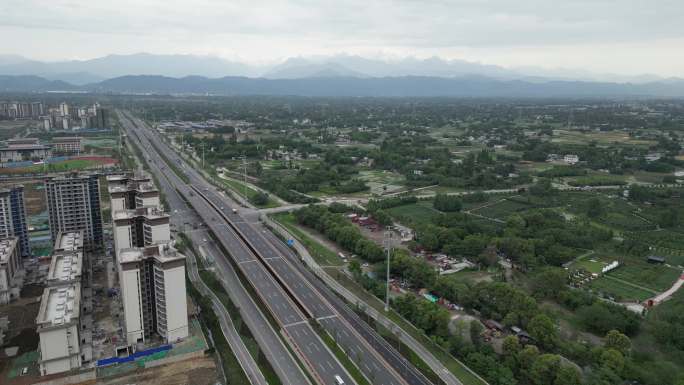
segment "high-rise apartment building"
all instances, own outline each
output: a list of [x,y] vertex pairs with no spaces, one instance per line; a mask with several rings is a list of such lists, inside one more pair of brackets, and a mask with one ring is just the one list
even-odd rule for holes
[[102,128],[100,129],[108,128],[109,124],[109,111],[103,108],[97,108],[96,111],[96,128]]
[[60,232],[66,232],[83,231],[85,242],[88,247],[94,248],[102,246],[103,238],[98,175],[94,174],[84,175],[71,174],[73,175],[62,176],[46,179],[45,186],[51,235],[54,241]]
[[27,219],[26,210],[24,202],[24,187],[20,185],[9,188],[0,189],[0,238],[17,237],[19,253],[22,257],[28,257],[31,253],[27,225]]
[[170,233],[169,216],[157,207],[142,207],[131,210],[119,210],[113,213],[113,231],[115,255],[118,257],[122,249],[137,247],[141,247],[170,242]]
[[41,299],[41,303],[36,321],[40,342],[39,347],[40,359],[39,363],[41,375],[48,375],[72,370],[81,367],[83,360],[81,348],[81,325],[80,321],[81,305],[81,288],[80,283],[73,283],[45,288]]
[[84,316],[92,311],[92,296],[88,290],[86,261],[84,257],[83,240],[83,232],[59,233],[55,241],[54,250],[46,279],[47,287],[44,289],[36,322],[40,340],[39,349],[40,358],[39,362],[41,375],[48,375],[78,369],[85,363],[92,360],[92,334],[83,331],[89,323]]
[[19,256],[18,239],[17,237],[11,237],[0,240],[0,304],[6,304],[10,302],[12,296],[11,293],[14,279],[21,266],[21,261]]
[[185,279],[185,256],[176,251],[169,243],[137,248],[121,249],[118,260],[119,270],[119,279],[121,287],[121,297],[124,310],[126,342],[130,345],[134,345],[140,342],[144,342],[153,334],[157,334],[169,343],[188,337],[188,327]]
[[143,175],[111,175],[107,176],[108,190],[111,200],[111,210],[112,214],[118,211],[152,206],[157,207],[160,205],[160,194],[156,187],[152,182],[149,176]]
[[59,106],[60,114],[62,117],[68,117],[70,114],[69,107],[67,103],[66,102],[62,102]]

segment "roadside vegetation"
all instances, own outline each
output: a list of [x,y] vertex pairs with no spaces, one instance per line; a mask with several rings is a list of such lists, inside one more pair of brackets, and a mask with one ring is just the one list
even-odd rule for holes
[[[269,192],[265,194],[231,181],[231,190],[244,195],[258,207],[269,207],[272,195],[291,203],[327,203],[273,216],[334,276],[374,307],[381,307],[386,292],[385,253],[377,232],[395,224],[405,241],[392,252],[392,319],[420,340],[466,384],[477,384],[456,358],[494,385],[595,385],[628,383],[680,385],[684,380],[684,344],[680,343],[682,292],[661,304],[648,302],[677,282],[684,269],[683,142],[684,113],[679,102],[643,101],[620,104],[609,101],[560,100],[552,102],[525,100],[379,99],[257,98],[202,98],[183,100],[141,100],[138,107],[164,121],[208,122],[205,129],[188,131],[167,126],[165,134],[194,154],[206,148],[207,169],[241,173],[246,162],[249,183]],[[334,251],[316,240],[321,236],[334,245]],[[333,199],[354,202],[354,207],[329,202]]]

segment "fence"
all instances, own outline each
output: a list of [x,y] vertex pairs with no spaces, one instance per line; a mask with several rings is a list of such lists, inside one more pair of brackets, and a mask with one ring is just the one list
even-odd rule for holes
[[97,367],[107,366],[108,365],[125,363],[135,361],[135,360],[162,352],[166,352],[172,348],[172,345],[163,345],[158,347],[145,350],[137,351],[130,355],[126,357],[114,357],[103,359],[97,361]]

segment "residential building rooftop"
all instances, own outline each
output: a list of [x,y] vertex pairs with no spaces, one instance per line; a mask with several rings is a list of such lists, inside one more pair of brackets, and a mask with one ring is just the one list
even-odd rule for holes
[[0,240],[0,264],[7,263],[10,257],[12,252],[17,246],[18,238],[14,237],[10,237],[12,238],[7,238]]
[[53,255],[51,261],[47,277],[47,282],[50,286],[57,285],[61,285],[67,283],[73,283],[79,281],[82,273],[83,256],[82,252],[58,252]]
[[129,219],[141,216],[143,216],[148,219],[152,219],[169,218],[169,215],[164,212],[164,211],[157,207],[140,207],[135,209],[129,210],[119,210],[113,213],[113,220]]
[[79,314],[81,291],[80,284],[71,284],[62,286],[50,287],[45,289],[41,298],[41,304],[36,322],[39,329],[65,325],[74,322],[78,320]]
[[153,258],[162,263],[185,259],[184,255],[180,253],[168,243],[164,244],[153,245],[142,248],[130,248],[121,250],[119,256],[119,263],[122,264],[136,262],[149,258]]
[[56,238],[55,242],[54,251],[76,251],[82,249],[83,247],[84,236],[82,231],[78,232],[60,232]]

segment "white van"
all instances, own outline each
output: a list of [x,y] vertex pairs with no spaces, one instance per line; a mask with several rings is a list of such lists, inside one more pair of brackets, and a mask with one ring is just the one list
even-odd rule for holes
[[337,384],[339,385],[343,385],[345,384],[341,377],[338,375],[336,375],[334,376]]

